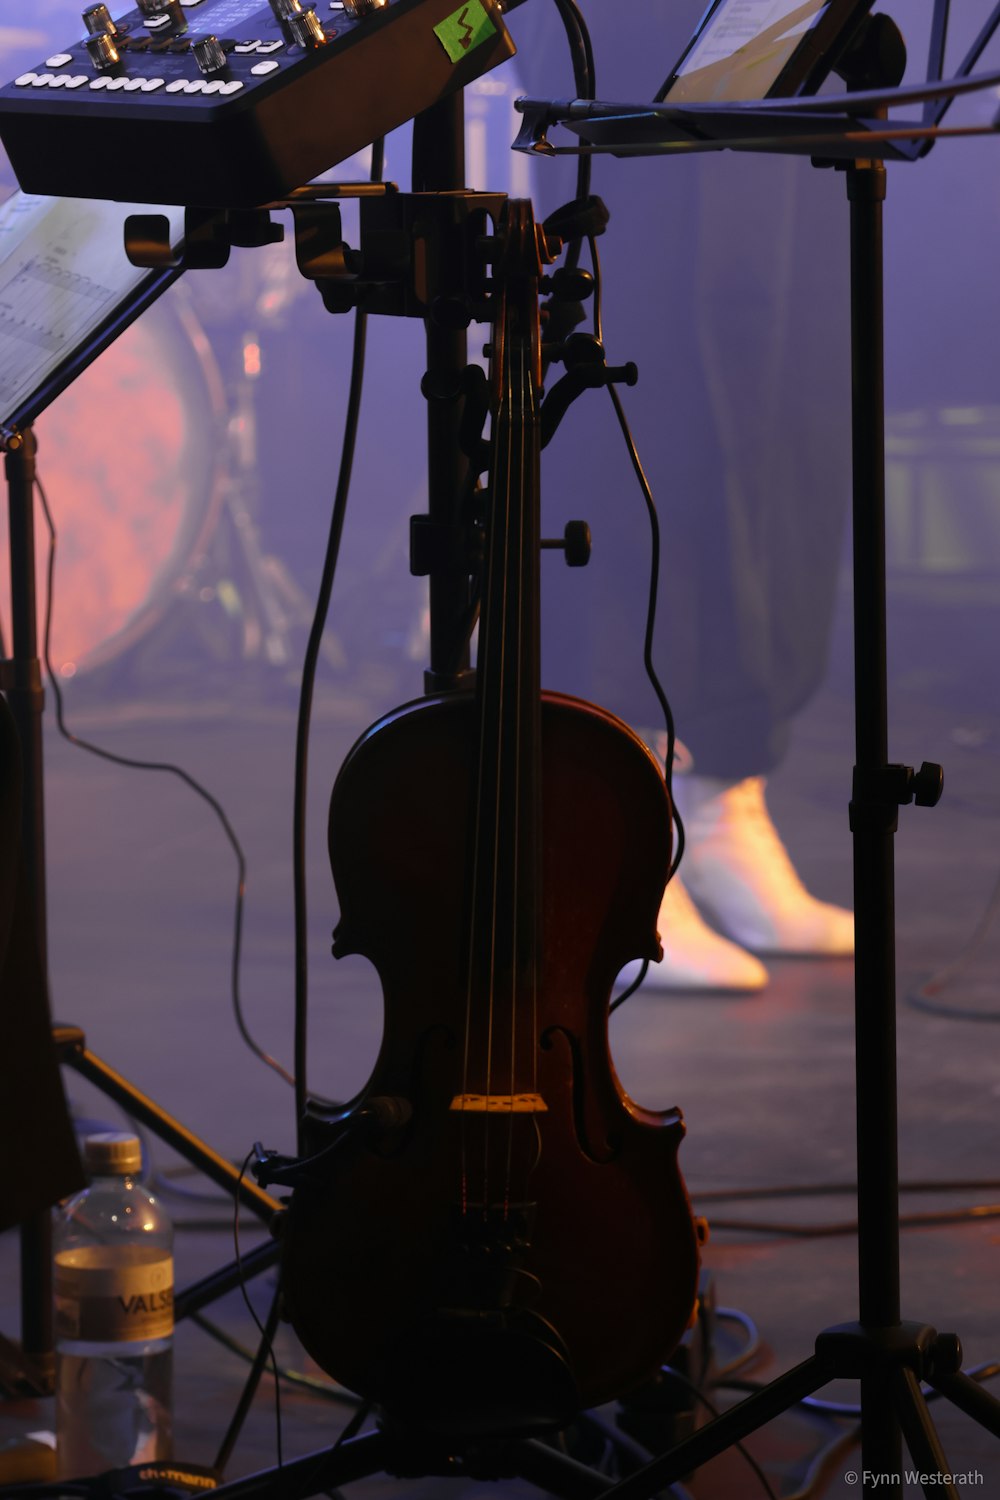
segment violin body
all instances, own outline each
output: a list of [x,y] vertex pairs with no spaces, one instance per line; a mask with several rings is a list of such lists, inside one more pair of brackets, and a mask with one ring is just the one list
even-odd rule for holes
[[693,1312],[698,1266],[697,1236],[676,1156],[684,1130],[680,1111],[642,1109],[621,1088],[608,1051],[608,1008],[614,977],[630,959],[660,956],[655,920],[670,860],[670,809],[662,774],[646,747],[621,721],[593,704],[546,692],[540,698],[540,940],[532,973],[500,954],[501,975],[484,981],[470,958],[470,922],[475,916],[477,699],[458,692],[405,705],[377,722],[355,745],[336,780],[330,811],[330,853],[341,906],[333,953],[362,953],[380,973],[385,1007],[383,1040],[372,1076],[347,1113],[371,1099],[406,1101],[405,1119],[366,1140],[345,1140],[318,1181],[295,1188],[283,1242],[286,1308],[305,1347],[330,1375],[395,1416],[463,1432],[525,1432],[560,1423],[650,1377],[677,1344]]

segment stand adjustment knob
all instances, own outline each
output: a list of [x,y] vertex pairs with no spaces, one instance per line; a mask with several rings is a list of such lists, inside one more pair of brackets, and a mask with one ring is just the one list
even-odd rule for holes
[[90,36],[86,40],[86,47],[95,69],[99,72],[106,72],[114,69],[120,65],[120,55],[113,36],[105,32],[100,32]]
[[287,21],[295,41],[305,48],[310,49],[324,45],[327,40],[325,33],[314,8],[310,6],[306,9],[292,14]]
[[216,35],[206,35],[194,41],[192,49],[199,70],[206,75],[218,74],[227,68],[227,60],[225,52]]
[[566,565],[570,567],[582,567],[587,565],[590,559],[592,547],[592,540],[589,524],[580,520],[567,522],[562,538],[544,539],[540,543],[543,549],[558,549],[563,551]]
[[301,13],[302,9],[301,0],[270,0],[271,8],[276,18],[280,21],[290,21],[292,17]]
[[87,33],[92,36],[104,34],[115,36],[118,29],[106,5],[102,3],[96,3],[83,11],[82,17]]
[[914,774],[912,783],[913,799],[916,805],[931,807],[938,803],[943,793],[944,772],[941,765],[924,761]]

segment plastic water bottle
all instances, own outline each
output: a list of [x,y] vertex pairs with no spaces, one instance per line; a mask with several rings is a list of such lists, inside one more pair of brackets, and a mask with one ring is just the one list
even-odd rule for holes
[[106,1133],[86,1138],[83,1157],[92,1185],[63,1204],[55,1226],[56,1425],[58,1476],[66,1479],[171,1456],[173,1293],[172,1226],[162,1207],[137,1178],[141,1167],[141,1142],[132,1134]]

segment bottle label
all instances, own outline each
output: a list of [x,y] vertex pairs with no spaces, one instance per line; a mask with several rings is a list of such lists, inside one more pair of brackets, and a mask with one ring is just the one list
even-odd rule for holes
[[173,1330],[173,1257],[158,1247],[137,1245],[120,1247],[90,1246],[59,1252],[55,1258],[55,1330],[57,1338],[97,1342],[148,1340],[169,1336]]

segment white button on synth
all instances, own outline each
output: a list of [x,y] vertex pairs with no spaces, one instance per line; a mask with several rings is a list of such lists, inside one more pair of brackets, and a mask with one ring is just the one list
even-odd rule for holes
[[105,90],[112,80],[106,76],[100,76],[89,81],[89,88],[92,90]]
[[47,87],[54,82],[54,75],[50,73],[44,73],[35,76],[31,86],[35,88]]
[[27,72],[18,76],[14,81],[15,86],[21,88],[29,87],[33,85],[37,76],[34,72]]
[[65,86],[69,89],[76,89],[85,85],[90,81],[88,75],[73,75],[65,77]]
[[154,32],[169,26],[173,23],[169,14],[162,15],[151,15],[144,18],[144,25],[148,31]]
[[231,80],[224,83],[220,91],[224,95],[231,95],[243,89],[244,85],[242,80]]
[[50,87],[55,88],[64,88],[69,81],[68,75],[56,75],[51,78]]
[[240,54],[248,54],[256,51],[261,45],[259,40],[252,40],[247,42],[237,43],[234,49],[235,53]]
[[173,94],[186,90],[187,86],[187,80],[181,79],[175,79],[166,85],[166,92]]
[[128,80],[122,77],[116,77],[109,80],[108,85],[108,91],[120,91],[126,88]]
[[135,92],[143,89],[144,80],[141,78],[131,78],[125,81],[125,91],[130,92]]
[[44,65],[48,68],[62,67],[72,62],[72,54],[59,53],[47,58]]
[[281,65],[276,61],[272,60],[255,64],[250,70],[253,75],[258,76],[266,75],[278,69]]
[[141,81],[141,88],[143,92],[152,92],[157,90],[164,86],[165,80],[162,78],[149,78]]
[[268,54],[284,48],[284,43],[282,39],[264,42],[264,40],[257,44],[257,51],[261,54]]
[[220,93],[224,87],[224,80],[215,80],[205,81],[202,92],[208,95]]
[[184,92],[187,94],[198,94],[204,91],[205,84],[204,80],[199,79],[187,81],[184,86]]

